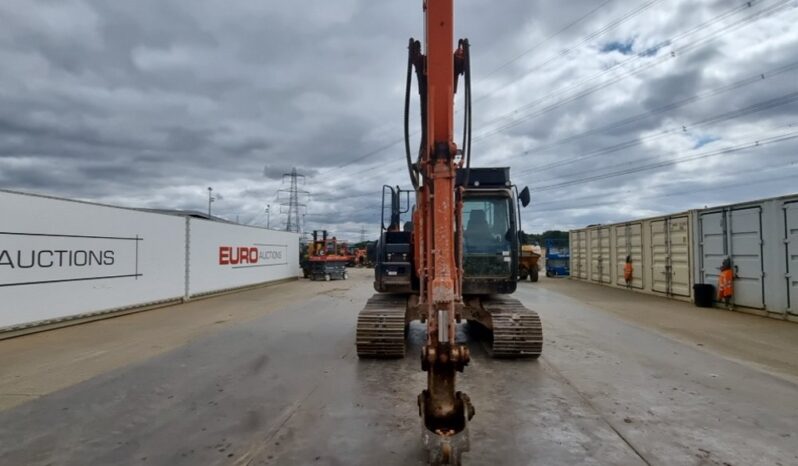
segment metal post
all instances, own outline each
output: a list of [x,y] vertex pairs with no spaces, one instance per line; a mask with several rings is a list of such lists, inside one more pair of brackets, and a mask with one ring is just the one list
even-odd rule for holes
[[191,295],[190,274],[190,263],[191,241],[191,221],[188,215],[185,219],[185,231],[184,240],[185,246],[184,252],[185,256],[184,265],[184,293],[183,300],[184,302],[189,300]]
[[213,189],[212,187],[208,187],[208,213],[208,217],[210,220],[211,216],[211,207],[213,200],[214,200],[212,195]]

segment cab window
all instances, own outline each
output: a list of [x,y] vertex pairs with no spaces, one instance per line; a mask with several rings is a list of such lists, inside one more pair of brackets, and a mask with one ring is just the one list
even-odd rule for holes
[[464,200],[463,212],[465,271],[467,276],[503,276],[509,273],[510,265],[511,237],[510,233],[511,225],[510,219],[511,211],[509,198],[502,198],[478,197]]

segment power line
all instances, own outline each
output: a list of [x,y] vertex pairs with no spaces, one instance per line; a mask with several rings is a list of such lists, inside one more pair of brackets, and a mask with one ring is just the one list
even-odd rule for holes
[[331,171],[339,169],[344,168],[352,164],[371,157],[401,143],[404,143],[404,139],[403,137],[372,151],[330,169],[323,173],[328,173]]
[[[498,117],[487,123],[489,125],[503,119],[518,120],[517,118],[511,118],[512,115],[522,110],[534,108],[541,105],[553,95],[561,95],[572,89],[578,89],[588,83],[611,73],[614,69],[624,67],[629,64],[642,59],[641,58],[655,55],[659,50],[695,33],[702,31],[714,24],[721,21],[734,14],[744,9],[753,7],[747,3],[726,11],[696,26],[673,37],[663,40],[645,50],[623,60],[598,73],[583,79],[576,83],[572,83],[560,90],[552,94],[547,94],[546,96],[517,108],[510,112]],[[662,56],[655,62],[659,64],[663,61]],[[672,57],[664,56],[664,58],[674,58]]]
[[[660,199],[670,197],[676,197],[684,195],[692,195],[703,192],[710,192],[724,190],[729,190],[729,186],[717,186],[711,187],[663,194],[643,196],[635,196],[635,200],[642,199]],[[543,213],[555,211],[561,212],[565,211],[580,210],[585,208],[605,206],[615,206],[626,203],[622,201],[609,202],[605,201],[571,207],[554,208],[534,210],[535,213]],[[751,186],[761,184],[794,179],[796,174],[777,177],[770,177],[741,183],[735,182],[733,187]],[[798,161],[783,166],[785,167],[798,165]],[[550,224],[533,225],[534,226],[542,227],[552,225]],[[566,226],[578,228],[581,226],[572,224]],[[783,193],[787,195],[792,193]]]
[[752,7],[744,5],[725,12],[697,26],[688,32],[662,42],[633,57],[627,59],[577,83],[572,84],[559,91],[500,116],[487,123],[489,125],[503,119],[508,119],[508,122],[492,130],[485,131],[474,139],[475,142],[481,141],[519,125],[525,121],[542,115],[606,88],[623,80],[697,49],[719,38],[764,16],[775,13],[786,6],[792,0],[779,0],[776,4],[727,25],[720,30],[708,35],[680,48],[671,50],[669,54],[662,55],[654,60],[632,69],[624,71],[620,75],[579,92],[571,94],[544,107],[539,110],[516,117],[510,117],[521,110],[532,109],[541,106],[552,96],[564,94],[571,89],[577,90],[585,84],[598,79],[611,72],[619,66],[626,65],[652,53],[657,53],[661,48],[687,36],[705,29],[715,22],[725,18],[731,14]]
[[[601,35],[615,28],[637,15],[663,0],[649,0],[649,1],[625,13],[611,22],[599,29],[590,33],[579,42],[570,48],[565,50],[540,66],[544,66],[554,59],[558,58],[565,55],[576,48]],[[543,44],[587,18],[596,12],[612,0],[608,0],[595,8],[566,26],[516,57],[501,65],[487,74],[484,79],[490,76],[526,55]],[[329,169],[323,173],[328,173],[334,170],[342,168],[366,159],[404,142],[404,138],[400,138],[337,166]],[[488,95],[484,95],[476,99],[475,102],[483,99],[494,93],[492,92]]]
[[[605,0],[605,1],[586,13],[545,38],[531,47],[495,68],[486,75],[483,79],[485,79],[493,75],[497,72],[509,66],[559,35],[588,18],[612,1],[613,0]],[[653,0],[648,3],[655,3],[662,0]],[[482,96],[479,100],[487,96]]]
[[[556,102],[536,112],[511,119],[507,124],[489,131],[475,138],[474,141],[480,141],[518,125],[531,118],[542,115],[557,108],[608,87],[626,78],[651,68],[674,58],[695,50],[726,34],[768,15],[774,14],[785,7],[791,0],[780,0],[768,7],[725,26],[721,29],[679,49],[675,49],[655,60],[635,69],[628,70],[623,74],[586,90]],[[602,76],[617,66],[622,65],[646,56],[675,41],[683,39],[696,32],[704,30],[708,27],[736,13],[752,7],[761,3],[766,3],[766,0],[743,3],[714,17],[687,31],[661,42],[655,46],[610,68],[565,89],[573,88]],[[506,117],[524,108],[533,108],[545,100],[538,100],[494,120],[495,121]],[[357,173],[363,173],[383,167],[377,166],[362,170]]]
[[[535,208],[541,205],[545,205],[565,203],[572,203],[578,201],[595,199],[597,195],[591,195],[582,197],[539,203],[533,203],[531,211],[535,213],[540,213],[558,211],[576,210],[585,208],[620,204],[624,201],[611,202],[603,201],[570,207],[552,207],[544,209]],[[669,193],[641,196],[635,196],[635,200],[644,199],[658,199],[668,197],[675,197],[719,190],[729,190],[729,185],[720,186],[688,190],[681,190]],[[784,176],[777,176],[745,182],[734,181],[734,188],[795,179],[796,173]],[[792,162],[787,164],[774,167],[770,167],[770,170],[775,169],[782,171],[787,168],[797,166],[798,162]],[[655,185],[648,185],[647,188],[654,188],[668,186],[683,185],[682,181],[677,183],[666,183]],[[609,195],[616,195],[635,192],[639,190],[628,190],[621,192],[613,193]]]
[[[504,86],[497,88],[490,92],[475,99],[475,103],[487,97],[493,95],[500,90],[530,74],[543,68],[553,62],[561,58],[566,56],[586,43],[602,35],[638,15],[662,0],[649,0],[649,1],[625,13],[611,22],[592,32],[573,45],[560,51],[543,62],[528,70],[520,77],[512,80]],[[489,75],[494,73],[492,71]]]
[[[686,162],[710,158],[715,156],[734,153],[767,145],[771,145],[791,140],[798,139],[798,131],[792,131],[783,134],[713,151],[695,154],[688,154],[672,159],[629,168],[577,179],[569,180],[564,182],[531,189],[534,192],[549,191],[578,184],[588,183],[624,175],[663,168]],[[561,210],[566,210],[561,208],[537,209],[533,207],[533,212],[545,212]],[[582,198],[569,199],[568,201],[576,201],[590,199],[595,199],[595,195]],[[586,204],[581,207],[605,205],[606,201],[593,204]],[[798,162],[793,162],[784,166],[785,167],[796,165]],[[745,185],[736,182],[735,186]],[[792,128],[796,125],[788,125]],[[643,198],[637,195],[636,198]],[[793,178],[789,176],[784,178]],[[533,204],[534,206],[542,204]]]
[[[642,196],[635,196],[634,200],[646,199],[644,200],[658,199],[688,195],[692,195],[703,192],[709,192],[723,190],[729,190],[729,186],[716,186],[713,187],[662,194]],[[578,210],[592,207],[609,206],[613,206],[627,203],[624,201],[619,201],[609,202],[606,201],[570,207],[537,210],[534,212],[542,212]],[[742,187],[787,180],[795,179],[796,174],[795,173],[785,176],[775,177],[740,183],[735,182],[734,187]]]
[[[709,90],[700,92],[689,97],[616,121],[607,125],[591,129],[525,150],[522,155],[549,149],[573,141],[617,129],[630,124],[639,122],[653,116],[659,115],[694,103],[754,84],[762,82],[784,73],[798,69],[798,61],[784,66],[752,75],[743,79]],[[554,163],[537,166],[535,170],[542,170],[558,166],[565,162],[554,162]]]
[[756,103],[744,108],[726,112],[672,129],[666,130],[640,138],[636,138],[567,159],[541,166],[519,171],[517,174],[522,174],[534,171],[538,173],[555,168],[586,160],[590,158],[615,152],[668,136],[681,133],[713,123],[726,121],[792,103],[798,101],[798,91],[765,101]]
[[[798,101],[798,91],[767,100],[758,102],[743,108],[721,113],[674,128],[662,131],[643,137],[636,137],[625,141],[569,158],[530,168],[516,172],[516,176],[531,172],[540,173],[544,171],[582,161],[591,158],[616,152],[669,136],[687,132],[691,130],[712,124],[731,120]],[[766,73],[761,73],[754,76],[709,92],[708,94],[718,93],[718,89],[728,90],[735,89],[763,80]],[[770,77],[781,73],[798,69],[798,62],[767,72]],[[661,108],[672,107],[673,103],[645,113],[650,115],[661,113]],[[681,103],[693,100],[693,96],[680,102]],[[600,130],[592,130],[585,133],[594,133]],[[611,127],[615,126],[618,122],[607,125]],[[549,144],[554,147],[558,142]],[[631,118],[640,118],[642,114]],[[528,154],[532,150],[528,150],[523,153]],[[625,125],[627,120],[623,120]]]
[[727,154],[771,144],[775,144],[798,138],[798,131],[793,131],[777,136],[757,140],[747,143],[741,144],[710,152],[691,155],[687,155],[668,160],[606,173],[579,178],[553,184],[538,187],[530,190],[534,192],[541,192],[574,185],[579,184],[592,182],[635,173],[676,165],[683,162],[692,161],[709,158],[720,155]]
[[[578,208],[601,206],[607,204],[606,198],[610,197],[635,193],[634,200],[652,198],[652,196],[639,196],[640,188],[636,188],[600,194],[604,201],[584,204],[579,202],[592,200],[595,201],[598,196],[595,194],[564,199],[559,199],[551,201],[537,202],[533,202],[527,210],[535,213],[540,212],[548,212],[562,210],[566,210],[565,207],[571,206],[580,203]],[[685,181],[671,182],[655,184],[646,184],[645,187],[647,189],[684,187]],[[798,162],[791,162],[786,164],[769,167],[763,171],[769,171],[778,170],[781,174],[786,169],[798,165]],[[675,196],[684,194],[702,192],[704,188],[694,190],[688,190],[680,189],[671,195]],[[792,174],[782,177],[768,177],[767,181],[778,181],[792,179],[797,175]],[[745,182],[734,181],[734,187],[745,186],[749,184]],[[740,174],[738,172],[723,174],[728,178],[735,174]],[[656,196],[670,197],[671,194],[657,194]],[[729,185],[724,185],[722,189],[728,189]],[[544,209],[539,209],[540,206],[549,206]]]

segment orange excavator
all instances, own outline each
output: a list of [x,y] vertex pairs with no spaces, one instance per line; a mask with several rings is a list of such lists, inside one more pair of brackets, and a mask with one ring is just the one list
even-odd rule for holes
[[[461,454],[470,448],[467,425],[476,412],[468,396],[455,388],[456,372],[462,372],[470,360],[469,348],[457,339],[456,324],[465,319],[482,339],[490,356],[508,358],[538,358],[542,349],[542,328],[538,314],[507,295],[515,291],[519,269],[520,207],[529,204],[529,189],[519,192],[510,180],[508,167],[471,168],[471,87],[469,41],[462,38],[454,48],[454,0],[424,0],[426,46],[410,38],[405,99],[405,149],[412,191],[390,186],[383,187],[383,213],[386,193],[390,193],[390,222],[383,226],[377,247],[374,286],[377,292],[358,315],[356,345],[360,358],[396,358],[405,356],[405,342],[410,322],[418,320],[426,324],[426,342],[421,351],[421,368],[428,373],[427,386],[417,398],[422,424],[422,440],[429,453],[430,464],[460,464]],[[417,78],[421,107],[421,140],[418,158],[412,159],[409,138],[409,108],[413,69]],[[454,102],[460,76],[463,80],[464,105],[463,140],[459,149],[454,139]],[[401,214],[412,211],[406,200],[410,191],[416,194],[410,222],[402,223]]]

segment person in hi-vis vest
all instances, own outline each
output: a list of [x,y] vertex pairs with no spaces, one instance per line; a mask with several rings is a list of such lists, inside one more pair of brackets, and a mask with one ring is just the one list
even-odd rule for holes
[[631,255],[627,255],[626,258],[624,268],[624,277],[627,288],[632,288],[633,280],[633,266],[632,259]]
[[720,274],[718,280],[718,300],[724,303],[729,310],[733,308],[732,300],[733,298],[733,288],[734,274],[731,263],[731,257],[726,257],[723,261],[720,270]]

